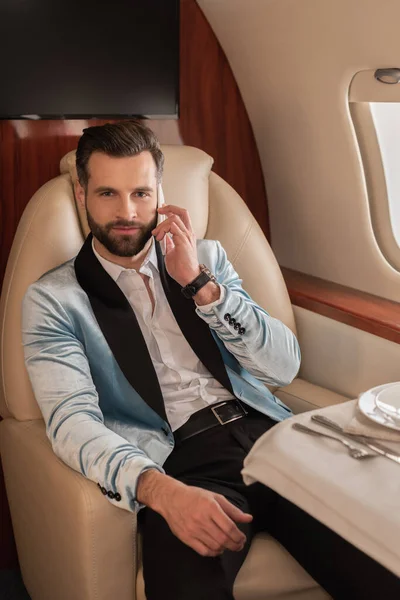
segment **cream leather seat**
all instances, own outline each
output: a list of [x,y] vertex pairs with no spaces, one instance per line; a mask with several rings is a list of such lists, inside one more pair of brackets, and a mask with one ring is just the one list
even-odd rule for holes
[[[111,505],[98,490],[97,485],[63,464],[52,451],[38,406],[34,398],[25,368],[21,344],[20,315],[21,300],[28,285],[47,271],[76,255],[88,230],[85,216],[76,209],[71,180],[75,177],[74,152],[61,160],[61,175],[44,185],[29,202],[19,225],[9,259],[1,300],[1,413],[5,420],[0,423],[1,452],[13,524],[23,578],[32,600],[127,600],[144,600],[143,583],[137,551],[136,520],[134,515]],[[242,200],[227,183],[211,171],[212,159],[202,151],[189,147],[164,145],[165,159],[164,191],[167,201],[189,208],[197,236],[220,240],[244,282],[244,286],[258,303],[295,330],[293,312],[279,267],[263,234]],[[310,600],[328,597],[286,551],[265,533],[256,538],[234,585],[237,600]]]

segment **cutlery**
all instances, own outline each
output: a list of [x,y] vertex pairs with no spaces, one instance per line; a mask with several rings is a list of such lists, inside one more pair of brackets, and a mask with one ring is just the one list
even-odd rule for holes
[[334,440],[346,446],[351,457],[357,459],[361,459],[373,457],[377,456],[376,454],[360,448],[354,446],[345,440],[341,438],[320,432],[320,431],[310,428],[302,424],[298,423],[294,423],[292,426],[293,429],[315,436]]
[[388,447],[375,440],[372,442],[364,436],[360,435],[350,434],[344,431],[342,427],[330,419],[322,415],[312,415],[311,420],[341,434],[347,438],[357,442],[367,447],[377,453],[400,464],[400,454]]

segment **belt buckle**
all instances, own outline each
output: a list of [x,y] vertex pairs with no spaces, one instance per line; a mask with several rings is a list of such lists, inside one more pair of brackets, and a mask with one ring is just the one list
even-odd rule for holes
[[220,407],[224,406],[233,400],[229,400],[210,407],[214,415],[218,421],[220,425],[224,425],[231,422],[239,419],[247,415],[247,412],[242,405],[237,399],[235,403],[241,408],[242,414],[237,415],[229,419],[224,421],[220,416],[217,411]]

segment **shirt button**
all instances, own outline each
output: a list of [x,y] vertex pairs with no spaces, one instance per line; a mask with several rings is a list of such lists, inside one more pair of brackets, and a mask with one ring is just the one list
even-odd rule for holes
[[229,324],[232,325],[236,323],[236,319],[232,317],[229,319]]
[[229,321],[231,317],[232,316],[228,313],[227,312],[224,316],[224,320],[227,321]]
[[239,330],[239,334],[242,335],[244,335],[246,331],[247,330],[243,327],[242,326]]
[[115,498],[115,494],[111,491],[108,491],[107,495],[110,499],[114,499]]
[[238,322],[234,325],[234,329],[237,331],[241,328],[241,324]]
[[115,493],[114,498],[117,502],[120,502],[121,500],[121,495],[119,493]]
[[105,487],[101,487],[101,492],[102,490],[103,495],[107,495],[107,491]]

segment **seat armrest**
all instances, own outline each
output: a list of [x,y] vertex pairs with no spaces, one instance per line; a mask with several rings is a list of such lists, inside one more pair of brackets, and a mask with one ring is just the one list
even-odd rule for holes
[[318,408],[323,408],[335,404],[340,404],[351,399],[322,387],[311,383],[301,378],[296,378],[291,384],[285,387],[278,389],[273,393],[295,413],[301,413],[310,410],[314,410]]
[[134,600],[136,596],[135,590],[136,570],[136,515],[114,506],[103,496],[96,485],[66,465],[56,457],[46,436],[44,422],[40,420],[21,422],[10,417],[0,423],[0,446],[6,485],[22,576],[32,600],[109,600],[114,597],[123,600]]

